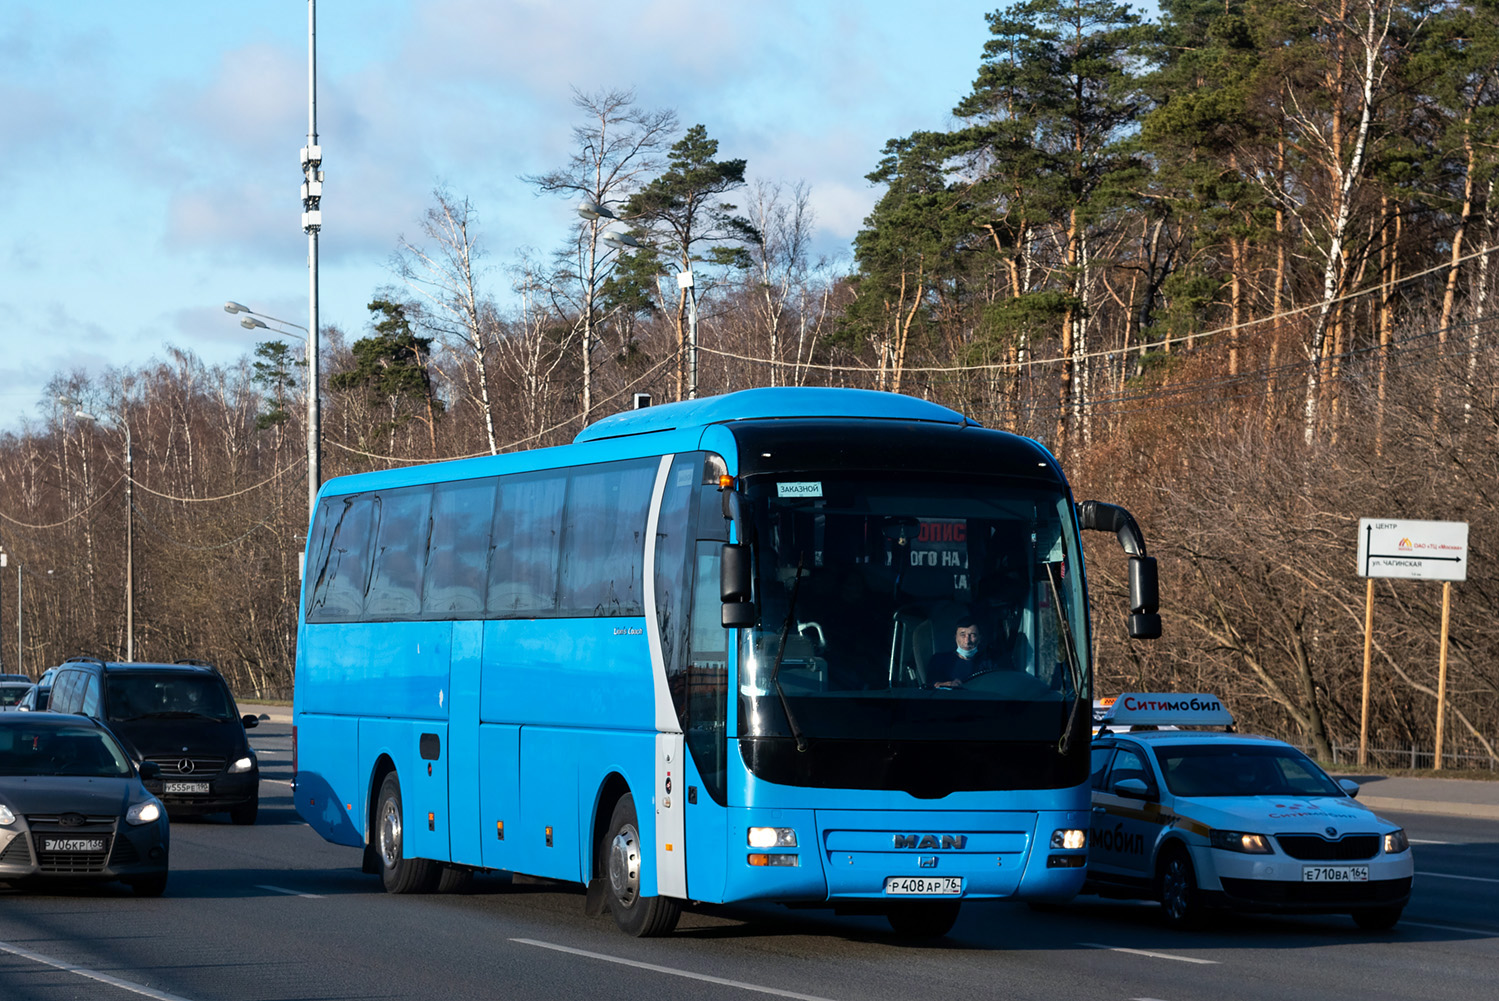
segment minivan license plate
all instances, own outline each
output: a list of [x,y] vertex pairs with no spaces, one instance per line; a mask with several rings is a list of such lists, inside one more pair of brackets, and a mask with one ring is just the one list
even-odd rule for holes
[[104,838],[44,838],[42,842],[42,850],[48,852],[100,852],[104,850]]
[[884,890],[887,895],[956,895],[962,892],[962,877],[887,877]]
[[1369,867],[1365,865],[1341,865],[1337,866],[1303,866],[1303,882],[1364,882],[1369,880]]
[[164,794],[207,794],[209,790],[209,782],[164,782]]

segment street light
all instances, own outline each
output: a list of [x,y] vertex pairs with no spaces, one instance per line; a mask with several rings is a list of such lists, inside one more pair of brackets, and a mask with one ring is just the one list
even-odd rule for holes
[[[118,413],[111,415],[113,422],[123,430],[125,445],[125,473],[127,517],[126,546],[126,661],[133,661],[133,454],[130,425],[122,408]],[[102,425],[104,421],[95,415],[82,409],[78,401],[65,396],[58,396],[59,402],[75,407],[74,418]]]
[[317,494],[320,486],[320,416],[316,338],[310,335],[307,327],[255,311],[235,301],[226,301],[223,308],[229,314],[246,314],[240,318],[240,324],[247,329],[266,329],[278,333],[285,333],[267,325],[264,320],[301,330],[307,345],[306,351],[308,370],[307,403],[307,423],[308,427],[307,448],[309,522],[315,510]]

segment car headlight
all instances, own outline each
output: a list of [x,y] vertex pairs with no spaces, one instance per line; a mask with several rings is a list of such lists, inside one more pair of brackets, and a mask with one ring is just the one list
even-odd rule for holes
[[16,816],[12,810],[5,804],[0,804],[0,826],[9,826],[15,822]]
[[1384,850],[1386,854],[1397,854],[1408,850],[1410,844],[1406,832],[1401,828],[1384,835]]
[[1272,854],[1273,850],[1267,837],[1261,834],[1222,830],[1211,830],[1210,835],[1210,842],[1213,848],[1250,854]]
[[254,756],[244,756],[234,761],[230,766],[228,770],[229,774],[235,774],[247,772],[254,767],[255,761]]
[[161,817],[161,808],[158,802],[154,800],[136,804],[126,810],[125,820],[132,825],[140,825],[154,822]]
[[790,828],[754,827],[748,829],[747,836],[747,842],[750,847],[764,848],[781,847],[797,847],[797,839],[795,830]]

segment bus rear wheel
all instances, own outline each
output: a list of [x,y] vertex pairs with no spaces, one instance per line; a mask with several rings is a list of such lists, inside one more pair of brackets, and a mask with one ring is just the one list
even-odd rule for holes
[[641,878],[645,849],[642,843],[632,795],[627,793],[616,803],[598,854],[600,874],[605,879],[607,904],[621,930],[634,937],[654,937],[668,934],[675,928],[680,916],[680,902],[672,898],[641,895]]
[[436,889],[441,873],[439,865],[431,860],[403,857],[404,847],[403,836],[404,830],[402,800],[399,780],[395,772],[390,772],[382,782],[375,818],[375,842],[379,858],[382,882],[387,892],[400,894],[409,893],[429,893]]
[[902,938],[915,940],[940,938],[950,931],[958,918],[961,906],[960,901],[909,901],[892,905],[886,912],[887,920],[895,933]]

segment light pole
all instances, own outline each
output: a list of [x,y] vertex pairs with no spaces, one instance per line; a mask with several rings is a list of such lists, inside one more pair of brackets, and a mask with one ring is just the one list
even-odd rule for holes
[[[125,446],[125,488],[127,515],[126,542],[126,661],[133,661],[133,454],[130,425],[123,410],[111,416],[115,424],[123,430]],[[82,409],[76,400],[65,397],[59,397],[60,402],[75,406],[74,415],[77,419],[103,425],[103,421],[97,416]]]
[[[309,335],[308,328],[295,323],[257,312],[235,301],[226,301],[223,308],[229,314],[246,314],[240,318],[240,325],[248,329],[265,329],[288,336],[301,336],[306,342],[308,374],[307,397],[307,420],[308,428],[307,445],[309,522],[315,510],[317,493],[320,486],[320,410],[318,400],[316,339]],[[302,331],[302,335],[295,335],[267,326],[266,320]]]

